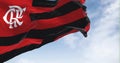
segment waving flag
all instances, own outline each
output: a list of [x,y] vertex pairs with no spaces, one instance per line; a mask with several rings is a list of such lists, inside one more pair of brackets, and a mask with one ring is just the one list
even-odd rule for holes
[[86,37],[87,37],[87,33],[90,27],[90,22],[85,10],[84,5],[81,4],[83,3],[79,3],[75,1],[69,0],[0,0],[0,38],[0,63],[4,62],[22,53],[41,47],[41,46],[54,41],[68,34],[73,33],[79,31]]

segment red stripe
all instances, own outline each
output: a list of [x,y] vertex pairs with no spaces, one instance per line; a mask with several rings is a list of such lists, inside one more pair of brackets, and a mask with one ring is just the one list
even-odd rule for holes
[[58,17],[57,17],[50,19],[44,19],[35,21],[36,23],[37,24],[38,24],[36,28],[34,29],[40,29],[41,30],[45,29],[52,28],[60,26],[71,23],[80,19],[86,17],[86,13],[80,8],[80,9],[74,11],[65,15]]
[[88,32],[90,28],[90,23],[87,23],[89,24],[85,27],[85,31]]
[[84,4],[86,0],[80,0],[80,3]]
[[40,39],[34,39],[30,38],[26,38],[21,41],[20,42],[20,43],[9,46],[0,46],[0,54],[3,54],[9,52],[13,50],[19,49],[26,46],[33,44],[41,44],[42,42],[42,40]]

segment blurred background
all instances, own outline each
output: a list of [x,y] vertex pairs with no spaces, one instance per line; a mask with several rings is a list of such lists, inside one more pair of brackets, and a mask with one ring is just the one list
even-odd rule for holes
[[87,12],[89,17],[91,21],[91,28],[89,32],[88,33],[88,37],[86,38],[84,38],[80,32],[79,32],[72,34],[66,36],[52,43],[45,45],[42,47],[29,52],[27,52],[16,57],[4,63],[119,63],[119,49],[120,51],[119,46],[120,39],[119,35],[120,27],[119,25],[120,21],[120,11],[119,13],[120,8],[120,4],[119,0],[86,0],[85,6],[86,4],[87,8]]

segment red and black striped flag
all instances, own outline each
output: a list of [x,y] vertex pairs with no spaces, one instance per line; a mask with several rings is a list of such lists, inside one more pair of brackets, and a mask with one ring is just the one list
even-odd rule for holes
[[79,31],[86,37],[87,37],[87,33],[90,27],[90,22],[88,17],[87,16],[86,12],[86,8],[82,3],[70,0],[0,0],[0,38],[0,63],[4,62],[22,53],[41,47],[41,46],[54,41],[68,34],[73,33]]

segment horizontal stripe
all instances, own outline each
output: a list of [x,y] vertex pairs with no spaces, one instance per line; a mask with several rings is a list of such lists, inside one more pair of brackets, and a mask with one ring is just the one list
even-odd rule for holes
[[53,7],[57,5],[57,1],[59,0],[33,0],[32,6],[39,7]]
[[49,19],[43,19],[34,21],[37,23],[35,24],[38,24],[36,28],[34,29],[41,29],[42,30],[52,28],[58,27],[63,25],[71,23],[75,21],[83,18],[86,17],[86,13],[81,9],[78,9],[74,11],[65,15],[53,18]]
[[46,30],[34,30],[30,31],[26,37],[29,38],[35,38],[48,39],[50,38],[50,40],[53,40],[58,36],[62,34],[70,31],[71,30],[73,29],[69,29],[62,27],[64,28],[61,27],[59,28],[52,29]]
[[70,26],[78,28],[85,28],[85,27],[89,22],[90,21],[86,20],[88,18],[84,17],[86,18],[80,19],[72,23],[67,24],[62,26],[57,27],[44,30],[31,30],[26,37],[29,38],[39,38],[43,39],[52,38],[52,36],[55,37],[62,34],[70,31],[71,30],[73,30],[68,28]]
[[0,46],[0,53],[1,55],[16,49],[19,49],[26,46],[33,44],[41,44],[43,40],[42,39],[38,39],[28,38],[24,38],[23,40],[16,44],[11,45],[7,46]]
[[14,50],[10,52],[0,55],[0,63],[2,63],[16,56],[20,54],[34,49],[40,47],[40,45],[39,45],[31,44],[33,45],[29,45],[19,49]]
[[14,44],[18,43],[21,39],[25,37],[26,33],[18,35],[15,36],[5,37],[0,37],[0,46],[5,46]]
[[85,28],[86,27],[88,23],[90,23],[89,19],[87,18],[89,17],[85,17],[83,18],[78,20],[74,22],[67,25],[68,26],[70,26],[78,28]]
[[82,7],[74,2],[68,2],[70,3],[66,3],[66,4],[62,6],[57,9],[55,9],[55,10],[51,12],[39,13],[31,13],[30,15],[32,22],[34,20],[43,19],[47,19],[56,17],[64,15],[73,11]]
[[[13,45],[7,48],[7,49],[9,49],[9,51],[7,51],[3,53],[2,54],[0,53],[0,63],[4,62],[18,55],[26,52],[38,48],[48,43],[48,42],[45,41],[43,43],[42,40],[39,39],[26,38],[26,39],[24,39],[24,41],[21,42],[22,43],[16,44],[16,46]],[[12,50],[11,48],[13,48]],[[11,49],[11,50],[10,50]],[[1,52],[1,51],[0,52]]]
[[53,8],[49,7],[33,7],[33,5],[30,9],[31,13],[41,13],[54,11],[52,10],[55,9],[53,10],[57,9],[67,3],[71,1],[70,0],[66,0],[62,1],[64,0],[59,0],[57,5],[54,7]]

